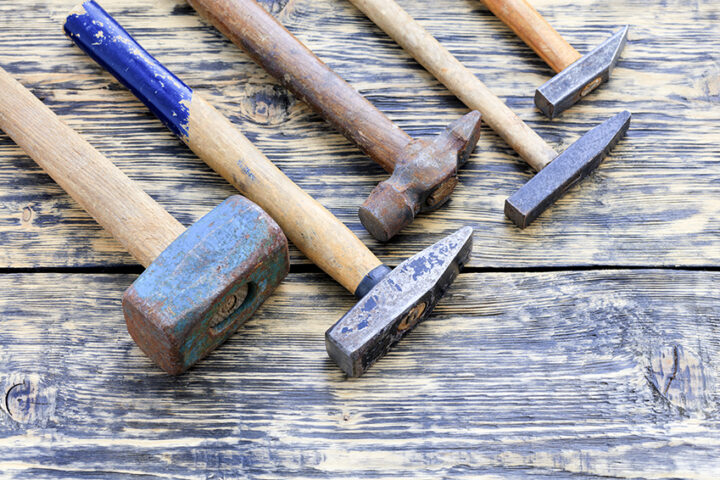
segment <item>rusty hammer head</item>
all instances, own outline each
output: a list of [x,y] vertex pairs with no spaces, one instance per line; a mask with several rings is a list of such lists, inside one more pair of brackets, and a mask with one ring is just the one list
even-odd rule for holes
[[505,202],[505,213],[520,229],[527,226],[571,187],[580,181],[596,168],[607,154],[625,134],[629,126],[631,115],[629,111],[623,111],[587,132],[540,171]]
[[367,286],[355,294],[362,298],[337,323],[326,332],[326,348],[331,358],[351,377],[359,376],[415,326],[426,319],[469,258],[472,247],[472,228],[465,227],[408,259],[392,270],[384,266],[378,267],[379,271]]
[[232,196],[192,225],[158,256],[125,292],[122,303],[129,332],[140,348],[164,370],[171,374],[181,373],[205,356],[222,343],[244,323],[273,291],[288,273],[289,265],[287,239],[276,223],[258,206],[241,196]]
[[457,183],[457,171],[467,160],[474,149],[480,135],[481,116],[479,112],[473,111],[458,119],[433,139],[415,139],[408,144],[396,165],[391,177],[376,186],[359,210],[359,216],[363,225],[378,240],[387,241],[403,228],[411,223],[419,212],[434,210],[443,205],[449,198]]
[[597,47],[564,69],[536,90],[535,97],[535,104],[548,118],[553,118],[568,108],[608,79],[611,72],[615,66],[626,43],[629,26],[625,26]]

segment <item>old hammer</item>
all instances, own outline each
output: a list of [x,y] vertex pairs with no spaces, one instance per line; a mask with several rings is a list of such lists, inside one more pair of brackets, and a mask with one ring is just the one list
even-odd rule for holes
[[518,117],[471,72],[393,0],[349,0],[392,38],[470,108],[480,111],[485,122],[494,130],[538,173],[505,202],[505,214],[519,227],[524,228],[573,185],[581,180],[597,167],[603,158],[626,132],[632,115],[624,110],[588,132],[563,152],[559,154]]
[[625,26],[599,45],[593,50],[583,56],[568,43],[542,16],[527,0],[481,0],[489,9],[508,26],[529,46],[558,74],[536,90],[534,99],[537,107],[549,118],[553,118],[571,106],[606,81],[616,64],[625,45],[629,27]]
[[67,18],[64,27],[67,34],[78,46],[125,85],[203,160],[243,193],[263,207],[278,223],[292,242],[311,260],[360,299],[326,334],[326,346],[329,354],[349,376],[359,376],[417,324],[427,317],[469,258],[472,244],[472,229],[466,226],[406,260],[392,270],[386,266],[341,222],[288,178],[247,139],[232,123],[143,49],[117,22],[93,0],[78,6]]
[[165,371],[173,375],[184,371],[223,342],[254,313],[288,273],[289,265],[287,240],[277,224],[257,205],[238,195],[229,198],[186,230],[181,224],[100,153],[63,122],[33,94],[0,67],[0,127],[91,215],[121,243],[146,269],[123,294],[122,306],[129,333],[141,349]]
[[188,0],[193,7],[293,93],[307,103],[387,171],[392,173],[391,177],[377,186],[360,208],[359,216],[363,225],[378,240],[386,242],[412,221],[419,212],[437,209],[448,200],[457,183],[457,169],[466,162],[477,142],[480,132],[480,114],[472,112],[457,120],[434,139],[413,139],[396,125],[316,56],[254,0]]

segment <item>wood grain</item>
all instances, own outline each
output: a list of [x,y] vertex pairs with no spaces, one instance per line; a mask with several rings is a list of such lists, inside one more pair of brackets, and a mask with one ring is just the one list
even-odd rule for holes
[[527,0],[482,0],[484,5],[489,9],[509,27],[555,71],[559,73],[580,58],[581,54],[574,49],[547,21]]
[[181,224],[113,164],[73,130],[65,124],[33,94],[0,67],[0,127],[75,200],[104,228],[114,236],[142,266],[148,267],[185,229]]
[[[720,470],[719,370],[720,340],[720,273],[665,270],[608,270],[579,272],[462,274],[429,319],[362,378],[347,380],[326,356],[322,334],[355,300],[332,281],[319,274],[293,274],[234,337],[186,375],[170,378],[149,362],[128,337],[118,301],[134,275],[16,274],[0,276],[0,305],[0,478],[497,478],[653,478],[713,479]],[[655,388],[655,354],[665,349],[683,349],[689,375],[701,379],[688,388],[685,382],[669,388],[694,394],[697,400],[680,407]]]
[[[557,203],[529,229],[520,232],[503,215],[503,201],[534,174],[491,129],[485,129],[475,154],[460,172],[460,183],[450,204],[439,211],[421,216],[390,245],[377,245],[361,226],[355,210],[386,173],[282,88],[181,0],[104,0],[102,5],[117,17],[145,47],[240,126],[250,139],[292,178],[350,226],[386,263],[395,264],[464,224],[476,227],[473,267],[510,268],[581,265],[717,266],[720,256],[720,140],[716,126],[720,120],[720,31],[716,28],[720,4],[707,0],[693,3],[614,1],[598,6],[594,1],[537,0],[534,5],[582,54],[606,38],[616,26],[632,21],[628,45],[609,83],[551,123],[532,107],[533,90],[552,75],[552,71],[478,0],[403,0],[399,3],[548,141],[561,151],[590,128],[625,107],[633,112],[633,124],[627,136],[594,174]],[[26,0],[21,10],[16,2],[0,2],[0,63],[187,226],[235,191],[191,153],[138,102],[64,37],[60,25],[76,0]],[[266,1],[285,26],[412,136],[436,134],[467,109],[346,0],[341,0]],[[0,267],[133,265],[133,259],[4,135],[0,137]],[[293,263],[308,262],[294,249]]]
[[465,66],[419,23],[394,1],[376,0],[349,0],[385,32],[468,107],[480,111],[485,122],[524,160],[536,171],[540,171],[559,155],[539,135],[526,124],[469,69]]
[[319,267],[326,272],[350,292],[354,293],[367,274],[382,264],[376,256],[343,224],[324,207],[291,181],[271,162],[224,116],[202,98],[196,94],[191,101],[187,144],[194,152],[224,178],[261,207],[276,220],[292,243]]

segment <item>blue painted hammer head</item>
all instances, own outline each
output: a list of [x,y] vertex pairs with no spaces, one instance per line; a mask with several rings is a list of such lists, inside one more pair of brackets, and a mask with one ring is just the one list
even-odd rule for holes
[[394,344],[406,335],[418,324],[427,318],[469,259],[472,248],[472,228],[464,227],[406,260],[392,270],[383,266],[379,267],[369,289],[355,293],[362,298],[334,325],[326,333],[326,348],[329,355],[348,376],[355,377],[360,376]]
[[244,323],[273,291],[288,273],[289,265],[287,239],[276,223],[258,206],[241,196],[232,196],[190,227],[159,255],[155,260],[125,292],[122,304],[129,332],[140,348],[164,370],[171,374],[182,373],[222,343]]

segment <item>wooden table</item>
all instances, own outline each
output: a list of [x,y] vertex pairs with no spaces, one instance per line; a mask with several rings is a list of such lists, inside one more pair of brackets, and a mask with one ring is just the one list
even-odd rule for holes
[[[143,355],[128,336],[119,304],[122,293],[142,269],[4,134],[0,138],[0,478],[519,478],[535,474],[542,478],[717,478],[720,473],[720,186],[720,4],[715,1],[532,1],[581,53],[589,50],[622,24],[632,23],[628,44],[610,82],[551,123],[533,108],[532,93],[552,72],[477,0],[399,1],[551,144],[563,150],[589,128],[623,108],[633,112],[632,128],[599,169],[525,230],[516,229],[502,214],[503,201],[533,174],[493,131],[485,129],[449,206],[420,218],[391,244],[379,245],[361,228],[355,209],[386,174],[194,13],[182,0],[106,0],[101,3],[152,53],[228,115],[280,168],[340,217],[388,264],[393,265],[464,224],[475,227],[473,259],[432,316],[360,379],[346,379],[325,355],[323,333],[355,300],[294,250],[292,272],[273,298],[226,344],[186,375],[169,378]],[[187,149],[127,91],[65,39],[60,25],[75,0],[0,1],[0,63],[187,226],[235,191]],[[432,135],[468,110],[346,0],[264,0],[276,16],[325,61],[412,135]]]

